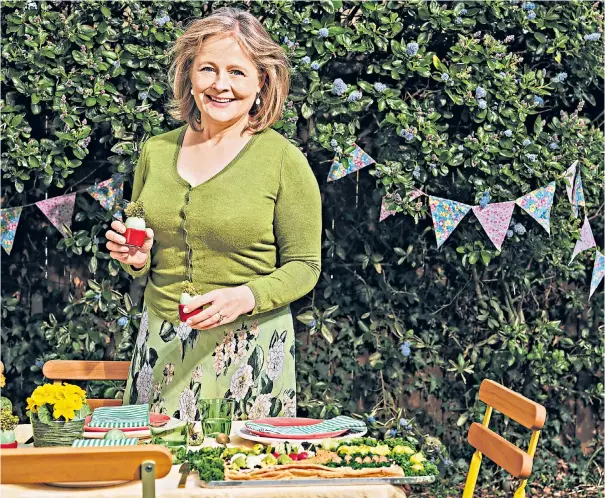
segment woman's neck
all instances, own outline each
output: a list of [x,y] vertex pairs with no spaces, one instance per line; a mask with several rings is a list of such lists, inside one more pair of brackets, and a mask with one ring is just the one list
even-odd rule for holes
[[214,143],[219,143],[223,141],[227,141],[241,139],[243,131],[248,124],[248,117],[244,116],[243,118],[231,124],[215,123],[209,122],[204,124],[201,132],[194,132],[196,140],[199,143],[207,142]]

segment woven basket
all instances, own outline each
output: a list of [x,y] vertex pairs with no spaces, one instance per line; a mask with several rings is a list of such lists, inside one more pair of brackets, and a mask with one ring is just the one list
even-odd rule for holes
[[54,421],[49,425],[41,422],[36,416],[32,416],[31,420],[33,431],[34,443],[34,447],[71,446],[74,440],[82,437],[85,421],[85,419],[75,419],[68,422],[62,421]]

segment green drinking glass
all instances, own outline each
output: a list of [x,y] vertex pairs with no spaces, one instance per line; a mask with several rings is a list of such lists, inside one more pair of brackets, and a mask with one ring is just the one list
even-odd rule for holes
[[203,434],[214,439],[219,434],[223,433],[229,436],[230,435],[235,404],[235,400],[224,398],[216,398],[212,399],[200,399],[198,403],[202,428]]
[[182,423],[168,429],[161,427],[150,427],[153,444],[160,444],[169,447],[186,447],[188,442],[189,430],[188,424],[185,422]]

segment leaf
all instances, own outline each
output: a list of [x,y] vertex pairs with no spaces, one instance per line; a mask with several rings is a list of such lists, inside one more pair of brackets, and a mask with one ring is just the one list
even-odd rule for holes
[[37,416],[39,421],[47,425],[52,425],[53,421],[52,414],[49,408],[48,404],[44,404],[38,409]]
[[543,128],[543,124],[544,124],[540,116],[538,116],[534,124],[534,132],[537,136],[538,135],[542,132]]
[[262,348],[258,345],[256,345],[255,349],[248,361],[248,364],[252,367],[253,371],[253,378],[257,378],[259,376],[263,366],[264,361],[264,357]]
[[466,412],[459,416],[459,417],[456,423],[457,426],[460,427],[464,425],[467,421],[469,417],[469,413],[467,412]]
[[334,339],[332,333],[327,327],[324,323],[321,326],[321,331],[322,335],[326,340],[329,344],[332,344]]

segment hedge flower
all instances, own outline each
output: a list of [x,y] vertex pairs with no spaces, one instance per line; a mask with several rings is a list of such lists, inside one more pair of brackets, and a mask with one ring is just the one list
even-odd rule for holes
[[504,135],[509,138],[512,137],[513,133],[513,131],[509,129],[507,129],[506,131],[505,129]]
[[537,158],[535,154],[528,154],[527,157],[531,162],[535,162]]
[[600,39],[601,35],[601,33],[599,32],[595,32],[584,36],[584,39],[587,41],[596,41]]
[[388,87],[384,84],[380,82],[376,82],[375,84],[374,82],[374,89],[378,92],[384,92],[387,88]]
[[338,96],[340,96],[347,90],[347,86],[341,78],[336,78],[338,79],[334,80],[332,89],[332,93]]
[[374,416],[372,415],[368,416],[367,419],[368,423],[374,423],[376,420]]
[[529,146],[531,144],[531,140],[527,139],[525,139],[522,144],[525,147]]
[[411,351],[411,344],[408,340],[401,345],[400,350],[401,354],[405,357],[407,357],[410,355]]
[[348,102],[354,102],[361,99],[362,97],[362,92],[358,90],[354,91],[348,96]]
[[522,5],[522,8],[525,10],[533,10],[536,8],[535,4],[531,2],[527,2]]
[[526,230],[524,226],[520,223],[516,223],[513,228],[514,232],[519,235],[522,235],[526,233]]
[[390,429],[389,432],[389,434],[393,437],[397,436],[397,430],[395,429]]
[[544,103],[544,101],[542,97],[535,95],[533,97],[534,103],[536,103],[538,105],[543,105]]
[[449,74],[445,73],[442,73],[441,76],[441,80],[444,81],[448,81],[450,77],[449,78]]
[[418,43],[414,42],[411,42],[407,44],[406,50],[406,54],[412,56],[416,55],[418,51],[419,47]]
[[556,79],[557,81],[562,83],[568,76],[569,75],[565,72],[560,72],[562,73],[557,74]]
[[485,100],[481,99],[479,100],[478,101],[478,105],[480,109],[486,109],[487,105],[487,102]]
[[128,318],[123,316],[118,319],[117,324],[122,327],[126,325],[128,322]]
[[302,23],[303,24],[308,25],[306,24],[310,24],[310,22],[309,18],[303,18]]
[[312,62],[310,66],[312,70],[318,70],[320,67],[319,63],[315,62]]
[[532,11],[530,11],[527,15],[527,19],[532,20],[536,18],[536,13]]
[[486,90],[482,87],[478,86],[475,91],[475,95],[477,99],[481,99],[485,97],[486,95]]
[[318,36],[322,38],[327,38],[329,35],[329,30],[326,28],[322,28],[318,30]]
[[553,142],[549,144],[549,148],[552,150],[557,150],[559,147],[557,143]]
[[509,238],[513,237],[514,233],[512,230],[508,230],[506,233],[507,238]]
[[455,20],[455,24],[462,24],[463,21],[461,17],[457,17]]

